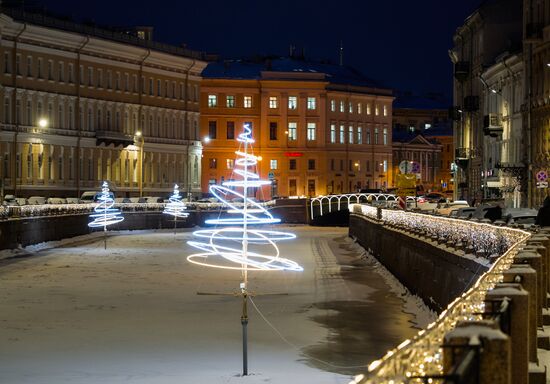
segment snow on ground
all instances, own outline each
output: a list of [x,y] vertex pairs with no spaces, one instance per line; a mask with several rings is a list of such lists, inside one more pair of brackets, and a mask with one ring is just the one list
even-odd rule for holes
[[[421,323],[404,303],[401,291],[393,292],[380,274],[380,267],[372,269],[361,260],[361,250],[349,248],[346,228],[315,228],[303,226],[287,226],[299,239],[280,244],[281,255],[301,263],[305,272],[259,272],[250,274],[249,290],[257,294],[253,299],[262,316],[249,304],[249,376],[241,377],[241,304],[239,298],[232,295],[239,287],[240,273],[201,267],[188,263],[185,257],[193,251],[185,242],[193,237],[190,231],[141,231],[109,233],[106,252],[101,233],[26,248],[15,252],[2,252],[3,257],[12,257],[0,261],[0,384],[94,383],[281,383],[348,383],[354,374],[365,371],[368,363],[415,333],[414,324]],[[215,294],[197,296],[197,292]]]

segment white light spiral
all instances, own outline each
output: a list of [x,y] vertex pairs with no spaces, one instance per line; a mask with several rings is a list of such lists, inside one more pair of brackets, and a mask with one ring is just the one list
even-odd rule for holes
[[99,198],[99,203],[94,209],[94,213],[89,217],[95,219],[87,225],[92,228],[99,227],[103,227],[106,231],[106,226],[118,223],[124,220],[119,209],[112,208],[114,204],[114,199],[110,197],[110,192],[106,181],[104,181],[102,185],[102,192]]
[[186,208],[185,204],[181,201],[182,197],[179,192],[179,185],[175,184],[173,194],[170,196],[169,201],[164,210],[163,213],[173,216],[176,218],[184,218],[189,216],[188,212],[183,212]]
[[[236,166],[241,167],[234,170],[235,174],[242,176],[243,180],[227,181],[220,185],[212,185],[209,189],[211,193],[223,203],[230,208],[226,213],[237,216],[206,220],[207,224],[231,227],[199,230],[194,232],[199,241],[189,241],[188,244],[203,251],[186,257],[188,261],[200,265],[218,268],[246,271],[256,270],[267,271],[287,270],[296,271],[303,271],[302,267],[294,261],[281,257],[276,242],[282,240],[288,240],[296,238],[295,234],[267,229],[249,229],[250,225],[270,224],[279,223],[280,219],[275,218],[260,204],[248,196],[248,188],[269,185],[270,181],[260,179],[259,175],[250,169],[258,164],[258,158],[247,151],[248,145],[254,142],[251,136],[252,131],[249,124],[244,124],[244,132],[236,139],[244,144],[244,151],[235,151],[239,157],[235,162]],[[270,246],[272,251],[267,253],[262,251],[262,246]],[[240,188],[243,192],[238,192],[233,188]],[[242,200],[238,204],[235,199]]]

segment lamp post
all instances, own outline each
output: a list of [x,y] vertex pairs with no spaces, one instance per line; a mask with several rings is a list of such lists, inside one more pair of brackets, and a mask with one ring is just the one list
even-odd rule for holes
[[143,157],[144,143],[145,143],[143,135],[141,131],[136,131],[135,133],[134,140],[139,142],[140,153],[139,168],[139,197],[141,198],[143,194]]

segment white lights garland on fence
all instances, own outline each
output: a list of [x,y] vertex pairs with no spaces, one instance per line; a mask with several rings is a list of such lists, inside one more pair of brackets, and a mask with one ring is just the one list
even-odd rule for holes
[[[197,264],[210,267],[241,270],[259,270],[266,271],[283,270],[302,271],[303,269],[297,262],[281,257],[276,241],[295,239],[295,234],[265,229],[250,229],[250,225],[272,224],[279,223],[280,219],[275,218],[266,210],[264,206],[248,196],[248,188],[254,188],[269,185],[271,181],[261,180],[258,174],[253,171],[258,162],[258,157],[248,153],[248,146],[254,142],[251,136],[251,129],[249,125],[245,124],[243,133],[239,135],[237,140],[244,144],[244,151],[237,151],[238,158],[235,162],[237,168],[233,171],[242,177],[242,180],[226,181],[221,186],[217,185],[210,186],[210,193],[231,209],[227,213],[236,216],[206,220],[207,224],[223,226],[225,228],[200,230],[193,233],[201,241],[189,241],[188,244],[204,252],[187,256],[188,261]],[[267,253],[258,248],[266,245],[271,247],[272,251]],[[243,204],[235,203],[234,199],[243,200]],[[243,191],[239,193],[236,188]]]

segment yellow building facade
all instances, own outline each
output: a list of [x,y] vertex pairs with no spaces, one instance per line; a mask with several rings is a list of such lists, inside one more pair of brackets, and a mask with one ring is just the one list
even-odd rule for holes
[[200,192],[200,158],[202,151],[199,137],[199,111],[200,73],[206,64],[198,53],[135,38],[118,33],[109,32],[48,18],[39,19],[27,14],[9,12],[0,16],[0,101],[0,178],[4,192],[22,196],[79,196],[82,191],[97,189],[103,180],[109,181],[117,196],[157,195],[169,192],[177,182],[185,192]]

